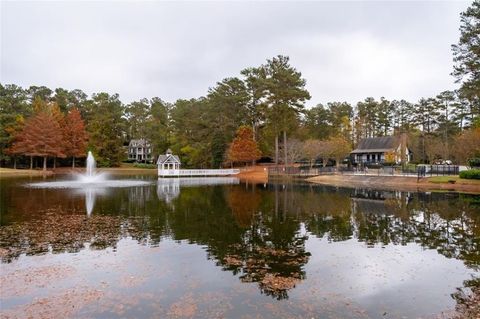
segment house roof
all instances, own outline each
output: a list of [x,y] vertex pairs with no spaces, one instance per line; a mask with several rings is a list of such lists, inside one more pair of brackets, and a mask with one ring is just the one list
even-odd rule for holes
[[400,143],[400,139],[398,137],[390,136],[383,136],[385,137],[380,137],[368,138],[362,139],[356,149],[350,153],[356,154],[354,153],[376,153],[390,151],[397,148]]
[[179,157],[176,155],[168,154],[164,154],[166,155],[159,155],[157,162],[157,165],[165,163],[176,163],[181,164]]
[[129,143],[129,147],[145,147],[150,145],[150,142],[144,139],[131,139]]

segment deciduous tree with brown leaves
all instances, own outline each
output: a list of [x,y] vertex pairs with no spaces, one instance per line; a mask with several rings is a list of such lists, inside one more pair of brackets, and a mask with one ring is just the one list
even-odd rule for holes
[[466,164],[470,158],[474,158],[479,157],[480,159],[480,127],[476,127],[478,128],[473,128],[465,131],[461,134],[455,138],[455,155],[457,163],[462,164]]
[[78,109],[73,107],[68,113],[65,118],[63,130],[64,150],[64,154],[69,157],[72,157],[72,168],[75,168],[75,158],[81,157],[85,157],[86,155],[87,142],[88,138],[84,122]]
[[53,116],[45,112],[40,112],[27,121],[23,129],[16,138],[11,151],[15,154],[20,154],[30,156],[39,156],[43,157],[43,169],[45,172],[47,165],[47,159],[49,156],[54,157],[64,157],[63,148],[63,140],[62,131],[60,126]]
[[251,128],[246,126],[242,126],[236,131],[236,136],[230,145],[227,153],[227,157],[229,161],[234,162],[242,162],[246,163],[256,161],[261,155],[261,153],[256,142],[253,138],[253,132]]
[[312,168],[314,163],[317,158],[321,154],[322,148],[322,141],[315,139],[309,139],[303,143],[303,153],[308,160],[309,160],[310,168]]

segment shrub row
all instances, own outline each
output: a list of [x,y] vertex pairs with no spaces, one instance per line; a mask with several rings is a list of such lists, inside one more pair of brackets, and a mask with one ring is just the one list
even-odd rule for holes
[[480,181],[480,169],[473,169],[469,170],[461,171],[459,174],[460,178],[465,179],[479,179]]
[[468,165],[472,167],[480,167],[480,158],[476,157],[478,158],[472,158],[468,159]]

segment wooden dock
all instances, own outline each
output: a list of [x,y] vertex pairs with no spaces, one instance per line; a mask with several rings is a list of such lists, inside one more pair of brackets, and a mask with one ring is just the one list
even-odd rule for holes
[[235,175],[240,173],[240,169],[163,169],[159,168],[158,171],[158,176],[162,178],[167,177],[198,177],[219,176],[226,176]]

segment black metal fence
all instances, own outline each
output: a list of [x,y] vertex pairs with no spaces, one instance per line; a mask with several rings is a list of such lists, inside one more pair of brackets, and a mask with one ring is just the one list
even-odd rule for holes
[[418,176],[422,177],[431,176],[441,176],[458,175],[459,173],[459,166],[455,165],[417,165],[416,167],[416,171],[418,175]]
[[336,167],[316,167],[312,168],[306,167],[269,167],[268,172],[269,176],[280,176],[285,175],[302,177],[317,176],[317,175],[330,174],[337,172]]
[[366,167],[350,167],[344,166],[336,167],[332,166],[322,167],[272,167],[268,168],[268,172],[269,176],[284,176],[307,177],[322,175],[326,175],[338,173],[343,174],[359,174],[385,176],[386,175],[395,176],[416,175],[420,177],[433,176],[459,175],[459,166],[453,165],[414,165],[410,164],[405,166],[384,166],[375,169]]

